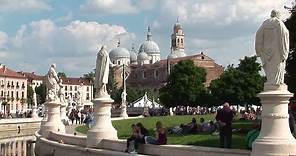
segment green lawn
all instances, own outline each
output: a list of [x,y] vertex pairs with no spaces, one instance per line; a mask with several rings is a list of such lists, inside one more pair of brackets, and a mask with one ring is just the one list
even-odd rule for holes
[[[181,124],[182,123],[189,123],[194,116],[198,122],[201,117],[205,118],[205,121],[214,120],[214,115],[188,115],[184,116],[175,116],[153,117],[142,118],[136,119],[132,119],[113,121],[113,125],[117,130],[119,139],[125,139],[130,136],[131,132],[130,124],[135,124],[140,121],[149,131],[150,135],[154,134],[155,123],[158,121],[161,121],[165,127],[173,127]],[[174,144],[191,145],[202,146],[215,147],[219,147],[219,135],[202,134],[180,135],[176,135],[168,134],[168,144]],[[232,148],[241,149],[246,149],[245,139],[246,133],[233,133],[233,141]],[[233,124],[233,128],[242,128],[248,131],[253,123],[252,121],[240,121],[236,120]],[[80,126],[76,128],[78,132],[86,134],[88,128],[85,126]]]

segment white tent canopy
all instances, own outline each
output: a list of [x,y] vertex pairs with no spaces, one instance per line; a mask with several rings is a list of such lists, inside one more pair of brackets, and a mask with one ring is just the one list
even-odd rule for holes
[[130,104],[131,107],[141,107],[156,108],[161,108],[160,104],[159,104],[153,100],[152,100],[148,98],[146,92],[145,95],[142,97],[138,99]]

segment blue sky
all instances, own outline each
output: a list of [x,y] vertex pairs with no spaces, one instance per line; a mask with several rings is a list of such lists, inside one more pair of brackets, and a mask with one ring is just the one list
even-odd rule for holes
[[253,43],[255,32],[264,19],[268,18],[269,14],[272,9],[279,9],[282,13],[282,19],[288,18],[288,12],[282,7],[290,4],[292,0],[186,0],[182,1],[178,0],[0,0],[0,62],[15,70],[20,71],[36,72],[40,74],[45,74],[52,63],[57,63],[57,71],[63,71],[69,76],[78,77],[92,70],[95,65],[95,58],[97,51],[102,44],[106,44],[110,50],[115,47],[120,37],[122,47],[130,49],[133,43],[137,50],[140,45],[145,39],[148,24],[152,27],[153,40],[159,44],[162,59],[166,58],[169,53],[170,45],[170,36],[172,32],[172,28],[178,16],[184,29],[185,35],[185,50],[188,55],[196,54],[202,51],[209,56],[215,59],[217,63],[226,66],[233,63],[236,64],[241,57],[255,55]]

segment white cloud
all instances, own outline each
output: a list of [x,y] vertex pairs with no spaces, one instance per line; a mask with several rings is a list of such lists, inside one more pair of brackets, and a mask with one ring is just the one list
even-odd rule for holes
[[[62,69],[66,72],[79,76],[91,70],[95,64],[95,57],[97,52],[101,45],[107,44],[108,48],[110,49],[114,48],[119,37],[123,45],[129,44],[129,41],[134,39],[135,35],[128,32],[124,27],[117,25],[102,24],[95,22],[73,21],[63,26],[58,26],[51,20],[42,20],[38,21],[34,21],[29,24],[23,25],[18,31],[14,37],[11,37],[11,42],[9,50],[13,51],[13,54],[19,56],[13,58],[14,60],[9,61],[22,62],[22,64],[26,64],[26,70],[34,70],[43,71],[49,67],[47,66],[54,62]],[[25,70],[20,63],[17,68]],[[1,32],[0,34],[0,44],[1,42]]]
[[154,8],[156,1],[154,0],[136,0],[138,1],[132,0],[87,0],[84,4],[80,5],[80,8],[83,12],[88,13],[92,13],[97,14],[95,13],[106,14],[134,14],[139,12],[143,10],[148,10]]
[[38,10],[50,10],[51,8],[52,7],[43,0],[0,0],[0,12],[9,12],[22,11],[27,10],[25,11]]

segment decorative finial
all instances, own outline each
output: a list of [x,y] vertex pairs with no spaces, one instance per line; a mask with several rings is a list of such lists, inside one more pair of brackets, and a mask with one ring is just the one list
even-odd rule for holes
[[120,47],[120,37],[117,43],[117,47]]
[[151,28],[152,27],[148,26],[147,38],[147,42],[148,41],[152,40],[152,37]]

